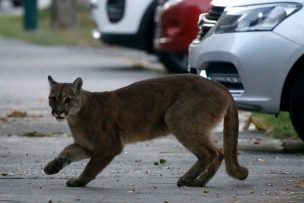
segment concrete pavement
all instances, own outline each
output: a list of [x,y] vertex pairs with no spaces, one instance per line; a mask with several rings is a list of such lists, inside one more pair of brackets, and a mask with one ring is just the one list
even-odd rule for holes
[[[304,202],[302,182],[304,176],[303,169],[304,159],[303,155],[289,155],[277,153],[257,153],[243,151],[239,156],[240,163],[248,167],[250,171],[249,177],[244,182],[233,179],[226,174],[223,165],[207,187],[201,188],[177,188],[176,183],[177,179],[195,162],[195,157],[188,152],[172,137],[130,145],[125,148],[122,154],[117,157],[100,175],[85,188],[65,188],[65,183],[68,179],[81,173],[87,161],[74,163],[67,167],[58,174],[51,176],[45,175],[42,170],[46,163],[59,153],[61,149],[73,140],[63,135],[56,137],[34,138],[28,138],[12,135],[14,136],[0,138],[0,175],[0,202],[167,202],[288,202]],[[166,163],[155,165],[160,159],[164,159]]]

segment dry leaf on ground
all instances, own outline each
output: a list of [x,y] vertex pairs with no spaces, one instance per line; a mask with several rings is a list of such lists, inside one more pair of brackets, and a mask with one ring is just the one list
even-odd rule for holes
[[301,179],[301,180],[297,182],[296,186],[300,188],[303,188],[304,190],[304,179]]
[[9,118],[23,118],[27,116],[27,113],[26,112],[18,111],[15,110],[13,111],[6,116]]
[[7,123],[8,121],[6,118],[2,117],[0,117],[0,122]]

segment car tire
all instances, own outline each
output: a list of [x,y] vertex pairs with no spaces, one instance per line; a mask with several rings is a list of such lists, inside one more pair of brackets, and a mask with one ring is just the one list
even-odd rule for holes
[[292,88],[291,94],[289,102],[289,113],[292,124],[299,137],[304,141],[304,72],[302,72],[298,77],[294,84]]
[[188,72],[187,68],[188,64],[188,55],[186,54],[182,54],[173,52],[159,51],[155,54],[157,54],[159,60],[165,67],[169,72],[180,73],[186,73]]
[[22,0],[12,0],[12,3],[14,7],[19,7],[23,5],[23,4]]

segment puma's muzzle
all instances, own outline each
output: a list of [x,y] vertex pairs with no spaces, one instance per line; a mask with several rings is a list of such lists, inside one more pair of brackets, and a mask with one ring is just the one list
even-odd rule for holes
[[59,121],[63,120],[67,117],[67,113],[57,113],[53,111],[52,110],[52,115]]

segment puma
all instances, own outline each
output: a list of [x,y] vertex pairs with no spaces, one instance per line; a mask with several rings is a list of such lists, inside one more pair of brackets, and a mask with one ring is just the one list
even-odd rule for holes
[[[247,178],[248,174],[247,168],[240,166],[237,159],[238,130],[239,125],[237,108],[232,97],[227,89],[219,83],[194,75],[174,75],[171,76],[145,80],[134,83],[130,85],[113,91],[103,92],[90,92],[82,89],[83,80],[79,77],[72,83],[58,83],[50,75],[48,78],[50,86],[49,104],[52,109],[52,115],[58,120],[66,119],[71,131],[74,143],[64,148],[62,152],[44,168],[45,173],[49,175],[57,173],[64,167],[72,162],[88,158],[90,159],[86,167],[79,177],[70,179],[65,183],[69,187],[84,187],[98,175],[113,159],[117,155],[122,152],[124,145],[135,142],[149,140],[167,135],[170,131],[180,143],[197,157],[197,162],[182,176],[178,179],[177,186],[203,187],[212,178],[220,166],[223,159],[225,158],[227,174],[242,181]],[[224,118],[224,148],[223,152],[215,147],[210,140],[211,130]]]

